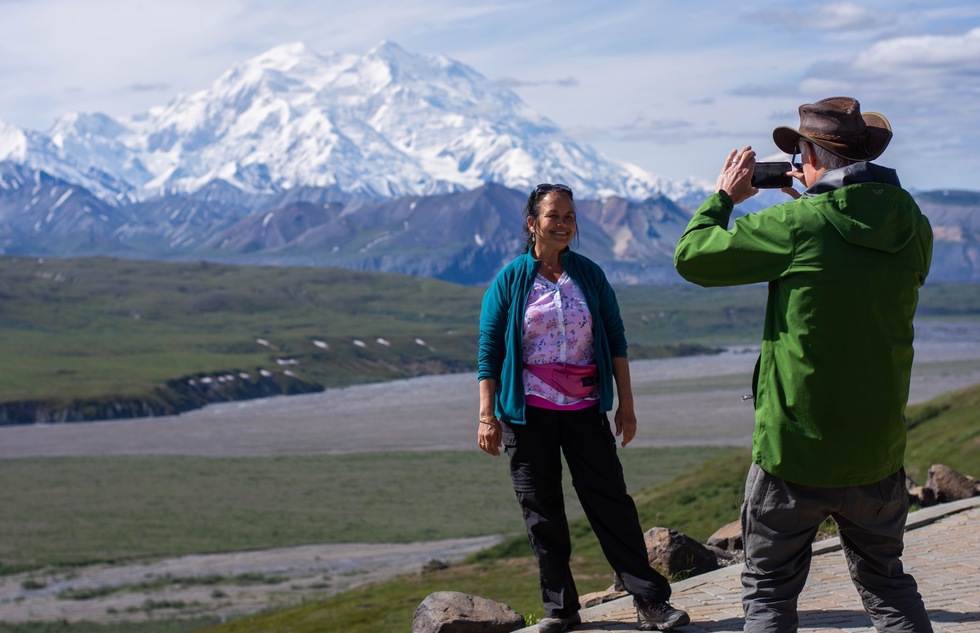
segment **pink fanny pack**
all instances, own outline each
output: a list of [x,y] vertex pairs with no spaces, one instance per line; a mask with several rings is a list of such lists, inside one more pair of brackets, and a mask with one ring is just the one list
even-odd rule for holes
[[597,365],[593,364],[587,365],[573,365],[562,363],[545,363],[543,364],[524,364],[525,368],[542,381],[567,396],[573,398],[586,398],[594,394],[598,383]]

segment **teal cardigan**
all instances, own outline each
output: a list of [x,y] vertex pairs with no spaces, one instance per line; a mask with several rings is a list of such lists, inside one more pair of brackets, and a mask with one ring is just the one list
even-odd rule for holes
[[[518,257],[500,271],[484,295],[480,321],[480,338],[478,364],[478,380],[493,379],[497,381],[495,404],[496,414],[502,421],[525,424],[523,377],[523,337],[525,308],[540,264],[529,252]],[[615,293],[600,267],[587,258],[567,249],[561,259],[566,272],[582,291],[593,320],[594,351],[599,375],[599,403],[602,412],[612,409],[614,395],[612,357],[627,357],[627,344],[624,327]]]

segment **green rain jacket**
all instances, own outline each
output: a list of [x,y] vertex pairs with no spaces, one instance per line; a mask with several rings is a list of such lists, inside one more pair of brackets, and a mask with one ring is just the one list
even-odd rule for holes
[[913,320],[920,288],[929,272],[933,239],[931,226],[909,193],[901,188],[895,171],[868,163],[859,163],[825,173],[801,198],[735,219],[732,229],[727,228],[734,205],[723,191],[713,195],[698,209],[675,248],[675,266],[683,278],[705,287],[769,282],[769,289],[762,345],[753,386],[756,411],[752,458],[768,473],[801,486],[836,487],[870,484],[902,468],[906,441],[905,413],[913,358]]

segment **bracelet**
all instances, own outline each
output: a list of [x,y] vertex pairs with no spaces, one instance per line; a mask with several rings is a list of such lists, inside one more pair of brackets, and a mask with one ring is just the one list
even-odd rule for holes
[[494,422],[499,424],[499,421],[496,416],[489,416],[491,417],[480,418],[479,421],[480,424],[485,424],[489,426],[494,426]]

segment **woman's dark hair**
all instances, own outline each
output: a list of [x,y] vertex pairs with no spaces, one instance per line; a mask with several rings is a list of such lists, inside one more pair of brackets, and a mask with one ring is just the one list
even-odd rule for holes
[[[533,246],[534,242],[534,236],[531,232],[526,221],[527,218],[533,218],[536,224],[540,211],[540,202],[546,195],[552,192],[563,193],[567,195],[573,206],[573,212],[575,209],[573,193],[571,188],[563,184],[555,184],[543,183],[538,185],[530,194],[525,205],[523,212],[523,216],[525,220],[523,224],[523,230],[525,238],[525,252],[529,252]],[[578,237],[577,229],[574,237]]]

